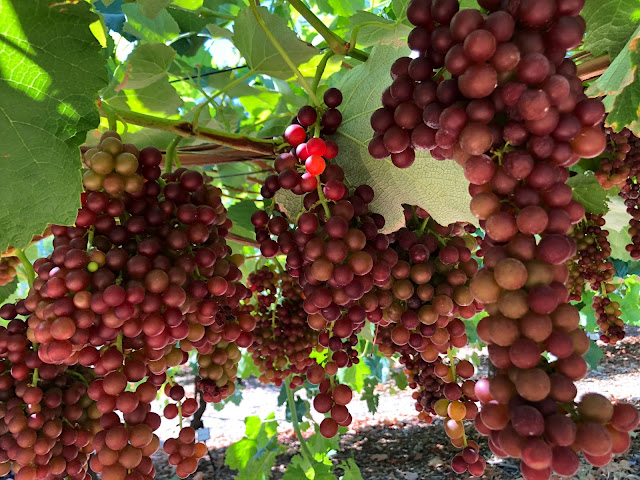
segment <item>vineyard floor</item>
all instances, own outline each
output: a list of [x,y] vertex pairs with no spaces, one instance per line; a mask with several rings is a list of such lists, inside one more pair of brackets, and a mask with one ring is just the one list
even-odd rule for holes
[[[448,462],[456,450],[448,441],[439,420],[428,426],[415,418],[410,390],[391,393],[392,384],[379,385],[376,392],[380,395],[378,411],[373,415],[369,413],[365,402],[356,397],[349,407],[355,420],[348,433],[341,437],[340,449],[333,458],[334,464],[353,456],[365,480],[435,480],[471,478],[467,475],[457,475],[451,469]],[[284,406],[277,406],[279,388],[261,385],[247,380],[240,406],[229,404],[220,413],[209,407],[203,417],[204,425],[210,429],[211,438],[207,442],[211,456],[201,460],[198,472],[190,478],[197,480],[230,480],[236,478],[236,472],[223,465],[226,447],[244,436],[244,417],[256,414],[263,418],[274,411],[279,424],[279,441],[287,447],[286,452],[279,456],[273,470],[272,480],[280,480],[292,456],[298,453],[299,445],[285,417]],[[597,368],[578,384],[579,395],[595,390],[618,400],[627,400],[640,407],[640,329],[630,329],[629,335],[620,345],[603,347],[605,356]],[[607,468],[595,469],[584,463],[575,479],[581,480],[611,479],[616,480],[640,480],[640,435],[635,435],[629,452],[616,458]],[[489,457],[484,479],[521,479],[517,461]],[[159,451],[154,458],[160,480],[173,478],[173,468],[167,463],[165,454]],[[479,440],[471,425],[466,429],[471,438]],[[160,430],[160,436],[171,436],[169,430]],[[482,452],[487,457],[490,451],[485,447]]]

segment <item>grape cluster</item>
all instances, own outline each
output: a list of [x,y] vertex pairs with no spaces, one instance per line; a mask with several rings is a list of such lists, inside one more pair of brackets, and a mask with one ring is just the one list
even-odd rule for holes
[[[600,125],[605,110],[600,101],[587,99],[572,62],[565,59],[565,52],[579,45],[586,26],[579,14],[583,3],[551,0],[500,1],[490,0],[478,2],[490,12],[487,16],[474,9],[459,10],[458,0],[412,0],[407,10],[408,18],[415,26],[408,38],[409,47],[419,55],[415,58],[401,57],[391,67],[392,83],[382,95],[382,108],[372,114],[371,124],[375,134],[368,149],[374,158],[384,158],[391,154],[392,163],[401,168],[409,167],[415,159],[415,150],[429,150],[435,159],[455,158],[460,163],[506,144],[527,147],[536,158],[548,160],[548,165],[570,166],[580,158],[595,157],[603,151],[606,141]],[[507,168],[498,178],[507,185],[514,174],[527,176],[532,172],[524,167],[532,162],[527,159],[516,161],[515,154],[509,162],[521,166],[519,171]],[[450,74],[450,78],[443,78],[444,69]],[[506,122],[495,120],[504,116],[508,117]]]
[[[567,260],[576,254],[575,241],[567,235],[572,225],[582,221],[585,209],[572,198],[567,168],[583,158],[597,157],[607,146],[602,126],[605,110],[600,100],[587,98],[573,62],[564,56],[581,42],[585,22],[579,15],[583,2],[525,0],[517,1],[480,0],[479,5],[490,12],[486,16],[474,9],[460,10],[457,0],[411,0],[406,13],[416,27],[409,36],[409,47],[420,54],[415,59],[401,58],[392,67],[393,84],[383,95],[383,108],[371,117],[376,135],[369,146],[372,156],[383,159],[390,153],[411,159],[414,148],[429,150],[435,159],[456,159],[470,183],[471,210],[486,233],[482,243],[483,267],[469,282],[470,294],[490,314],[478,323],[477,333],[488,346],[490,360],[499,370],[494,378],[477,382],[474,392],[483,405],[475,424],[481,433],[490,434],[489,445],[495,454],[522,458],[521,470],[525,480],[550,478],[552,470],[565,475],[574,475],[566,465],[575,457],[538,429],[519,428],[525,414],[540,419],[558,412],[560,404],[575,400],[575,382],[586,374],[587,366],[582,356],[590,346],[586,334],[579,327],[579,312],[569,304]],[[562,419],[576,427],[575,417],[557,413]],[[549,361],[541,354],[549,351],[557,360]],[[411,162],[399,162],[391,158],[398,167]],[[444,69],[452,76],[443,81]],[[434,79],[434,69],[443,69]]]
[[169,464],[176,466],[176,474],[181,478],[185,478],[196,471],[199,459],[207,454],[207,449],[204,443],[195,441],[196,437],[196,433],[194,429],[190,427],[185,427],[180,430],[177,438],[170,438],[165,441],[163,445],[164,451],[169,455],[168,460]]
[[[315,191],[318,186],[318,176],[324,173],[327,166],[327,161],[335,158],[338,153],[338,147],[335,142],[323,139],[320,134],[327,135],[335,133],[342,122],[342,115],[337,108],[342,102],[342,94],[337,88],[329,88],[324,95],[324,103],[328,108],[323,111],[307,105],[300,108],[292,124],[285,130],[284,139],[292,148],[290,152],[282,154],[277,157],[274,166],[278,175],[269,175],[261,189],[261,196],[268,199],[273,197],[277,191],[281,189],[290,190],[297,195]],[[340,199],[344,192],[344,186],[340,184],[341,179],[330,169],[323,180],[325,184],[323,190],[328,199]],[[273,244],[268,243],[262,247],[264,256],[274,256]]]
[[[638,200],[640,196],[640,185],[637,178],[640,171],[640,141],[629,133],[629,141],[626,145],[631,147],[626,154],[625,165],[629,170],[624,178],[619,195],[623,200],[628,213],[631,218],[629,221],[629,234],[631,237],[631,243],[625,247],[633,260],[640,260],[640,208]],[[624,135],[627,131],[625,130],[618,135]]]
[[134,144],[123,144],[117,133],[109,131],[102,135],[100,142],[97,147],[87,150],[83,156],[83,163],[88,168],[83,175],[83,186],[88,191],[99,191],[104,190],[108,195],[119,196],[124,192],[132,194],[141,190],[145,178],[156,180],[160,175],[159,165],[154,165],[152,161],[146,164],[147,155],[142,157],[142,164],[140,161],[140,151]]
[[324,378],[319,384],[319,392],[313,400],[313,405],[315,410],[320,413],[329,415],[322,420],[319,427],[320,434],[327,438],[333,438],[338,432],[339,426],[346,426],[350,425],[352,421],[352,417],[346,406],[351,402],[353,395],[350,387],[344,384],[340,384],[329,378]]
[[573,235],[577,244],[577,252],[575,257],[568,262],[569,268],[569,278],[567,284],[571,301],[579,301],[582,297],[582,293],[586,283],[595,293],[592,303],[597,319],[597,323],[601,332],[600,341],[613,344],[625,337],[619,303],[607,297],[617,289],[613,280],[615,273],[615,268],[610,259],[611,247],[607,239],[608,231],[604,229],[605,222],[603,215],[587,214],[585,220],[575,227]]
[[0,286],[5,286],[13,281],[17,273],[16,269],[19,264],[20,266],[20,261],[17,257],[9,256],[0,258]]
[[[89,370],[80,366],[46,365],[38,358],[35,345],[27,338],[25,321],[16,317],[9,322],[6,328],[0,326],[0,474],[5,475],[12,469],[17,480],[68,478],[75,480],[89,480],[87,470],[93,433],[99,426],[100,415],[93,400],[87,394],[87,384],[96,376]],[[28,313],[22,302],[15,306],[23,315]]]
[[[434,416],[443,416],[446,432],[453,444],[461,448],[467,447],[463,421],[474,419],[478,411],[474,389],[475,381],[469,380],[474,374],[473,364],[465,360],[456,362],[451,349],[465,346],[468,342],[465,325],[459,317],[471,319],[479,310],[469,288],[469,280],[478,272],[478,264],[471,254],[477,241],[467,233],[475,231],[474,227],[456,223],[445,227],[438,224],[422,209],[405,207],[406,226],[390,236],[390,244],[399,258],[392,269],[390,282],[382,287],[393,294],[392,304],[383,311],[383,317],[376,329],[375,342],[383,354],[390,355],[400,353],[400,362],[404,364],[411,388],[416,389],[413,396],[420,419],[431,422]],[[485,460],[468,455],[464,470],[479,475],[484,471]],[[460,460],[456,459],[457,468],[461,468]]]
[[248,286],[255,294],[257,325],[253,332],[254,342],[248,349],[251,354],[254,363],[260,370],[260,381],[264,383],[273,383],[279,387],[288,378],[292,389],[304,383],[308,369],[318,363],[310,356],[318,343],[318,333],[309,326],[303,305],[302,290],[293,277],[286,273],[276,273],[265,266],[249,276]]
[[614,186],[622,188],[626,185],[628,179],[636,176],[640,167],[640,141],[629,129],[625,128],[618,132],[613,131],[610,126],[605,129],[608,139],[607,146],[604,153],[599,157],[600,163],[599,169],[595,172],[595,176],[604,189],[608,190]]
[[[52,226],[54,252],[49,257],[36,260],[34,266],[37,276],[25,301],[0,308],[0,316],[14,323],[18,315],[26,316],[24,340],[39,345],[22,364],[17,356],[10,377],[22,382],[32,368],[43,378],[52,368],[61,373],[90,366],[96,377],[87,380],[86,396],[92,403],[87,413],[99,421],[84,447],[92,469],[108,479],[121,480],[136,472],[136,478],[154,478],[151,456],[160,444],[153,432],[160,426],[160,416],[150,410],[159,390],[171,400],[164,411],[165,417],[183,420],[199,408],[195,399],[185,397],[183,388],[167,378],[167,369],[187,363],[189,351],[196,349],[209,376],[199,382],[207,401],[220,401],[233,392],[240,348],[251,345],[254,322],[245,322],[242,302],[252,294],[240,281],[242,256],[232,255],[225,239],[231,226],[220,197],[222,191],[206,183],[202,173],[181,169],[160,175],[161,152],[151,146],[139,151],[121,140],[115,132],[104,133],[98,148],[85,153],[85,162],[93,169],[84,175],[86,188],[74,227]],[[187,437],[179,449],[178,475],[184,477],[196,470],[198,455],[191,451],[195,446]],[[39,386],[37,373],[31,381]]]
[[[384,218],[367,210],[374,197],[372,188],[364,184],[350,191],[344,183],[344,172],[338,165],[325,163],[338,155],[337,144],[319,135],[333,133],[340,123],[337,119],[331,127],[326,118],[341,118],[336,108],[343,98],[337,89],[328,89],[323,98],[328,108],[321,116],[314,107],[306,106],[299,110],[295,125],[288,128],[284,138],[292,148],[276,157],[275,168],[278,173],[267,178],[262,193],[268,199],[282,189],[302,197],[302,211],[282,213],[276,208],[269,211],[256,211],[251,218],[262,253],[265,257],[272,257],[279,253],[286,256],[285,263],[286,272],[296,280],[304,299],[301,304],[308,325],[318,333],[305,349],[316,344],[332,351],[322,365],[308,365],[307,378],[312,383],[322,386],[321,393],[332,392],[333,378],[339,368],[348,367],[360,361],[355,347],[358,343],[357,333],[361,331],[367,320],[377,324],[382,318],[382,309],[390,306],[392,294],[379,288],[389,282],[391,269],[397,261],[397,255],[389,246],[389,238],[378,231],[384,226]],[[321,430],[325,435],[337,431],[337,424],[351,421],[349,416],[341,415],[346,404],[339,404],[335,418],[327,420]],[[270,302],[268,295],[259,302]]]

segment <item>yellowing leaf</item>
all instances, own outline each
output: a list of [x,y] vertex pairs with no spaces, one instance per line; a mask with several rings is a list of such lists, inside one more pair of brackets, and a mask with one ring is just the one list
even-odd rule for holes
[[462,168],[453,160],[441,161],[434,160],[427,152],[417,152],[414,165],[406,169],[399,169],[392,164],[390,158],[379,160],[369,156],[367,145],[373,134],[369,121],[371,114],[381,106],[381,94],[390,83],[389,70],[396,58],[410,54],[407,47],[397,48],[391,45],[376,45],[367,62],[354,68],[344,75],[338,87],[342,90],[344,101],[340,107],[344,122],[333,139],[338,143],[340,151],[337,160],[350,184],[356,186],[363,184],[371,185],[375,192],[375,198],[370,206],[371,210],[383,215],[386,219],[385,232],[395,231],[405,224],[402,204],[417,205],[428,211],[438,223],[445,225],[460,221],[477,223],[469,210],[470,197],[468,191],[468,183],[463,174]]

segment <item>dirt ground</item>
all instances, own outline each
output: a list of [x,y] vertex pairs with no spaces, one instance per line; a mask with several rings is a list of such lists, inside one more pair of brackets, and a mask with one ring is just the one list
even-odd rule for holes
[[[427,480],[464,479],[472,477],[454,473],[449,466],[450,459],[457,451],[449,442],[439,421],[429,425],[416,419],[409,389],[392,395],[389,391],[390,385],[381,385],[379,409],[375,415],[369,414],[365,402],[356,398],[349,406],[354,419],[349,432],[341,437],[340,449],[332,459],[335,463],[353,457],[358,465],[365,480]],[[196,480],[230,480],[236,478],[236,472],[223,465],[226,447],[244,436],[244,417],[251,415],[264,417],[273,411],[280,424],[278,441],[287,446],[286,452],[278,457],[271,479],[280,480],[292,456],[298,453],[299,444],[284,417],[285,409],[276,405],[279,389],[248,382],[240,406],[229,405],[219,412],[210,407],[203,417],[204,425],[210,429],[211,438],[207,442],[211,455],[201,460]],[[595,390],[617,400],[626,400],[640,406],[640,329],[631,329],[630,335],[618,345],[602,347],[605,355],[597,368],[578,384],[579,395]],[[630,451],[618,457],[607,467],[597,470],[585,462],[575,478],[579,480],[611,479],[616,480],[640,480],[640,435],[635,434]],[[470,424],[467,429],[468,435],[484,446],[481,452],[489,462],[483,479],[521,479],[517,461],[492,457],[484,439],[476,433]],[[166,455],[161,451],[154,456],[158,479],[173,478],[173,468],[166,461]],[[171,428],[165,428],[159,434],[169,436]]]

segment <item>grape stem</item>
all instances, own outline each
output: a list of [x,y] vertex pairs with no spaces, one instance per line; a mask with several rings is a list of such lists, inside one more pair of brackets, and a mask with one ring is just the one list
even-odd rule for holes
[[296,66],[270,30],[259,13],[258,6],[252,1],[250,1],[250,6],[256,20],[263,30],[268,38],[298,79],[300,84],[307,93],[311,101],[317,106],[321,106],[321,103],[305,78]]
[[296,409],[295,404],[294,393],[291,389],[288,383],[285,380],[285,386],[287,393],[287,401],[290,411],[293,428],[296,435],[301,446],[301,451],[312,466],[315,462],[314,458],[308,447],[304,438],[301,432]]
[[177,405],[178,407],[179,424],[179,428],[182,429],[183,427],[183,419],[181,401],[179,401]]
[[270,155],[274,154],[276,146],[275,141],[257,139],[248,136],[224,132],[219,130],[203,127],[199,127],[195,129],[192,123],[179,119],[172,119],[162,118],[133,111],[110,105],[104,102],[99,102],[98,105],[101,114],[106,117],[109,112],[115,112],[127,122],[135,125],[160,130],[171,132],[186,138],[200,138],[208,140],[218,145],[222,145],[236,149],[257,153]]
[[121,332],[120,331],[116,339],[116,347],[121,354],[123,351],[123,344],[122,346],[123,338],[123,333]]
[[335,53],[333,50],[327,50],[323,56],[316,70],[312,86],[314,93],[317,93],[317,90],[328,61]]
[[[164,169],[166,173],[171,173],[173,169],[174,162],[179,162],[178,157],[177,159],[176,149],[183,137],[177,135],[170,143],[167,147],[166,152],[165,169]],[[196,120],[194,118],[194,125]]]
[[36,387],[38,383],[39,379],[39,369],[37,368],[35,368],[33,374],[31,385],[32,387]]
[[419,236],[420,238],[425,231],[430,217],[428,217],[424,219],[420,228],[417,234],[418,234],[418,238]]
[[35,272],[33,266],[26,256],[22,249],[16,248],[15,250],[15,254],[20,260],[24,268],[28,283],[29,288],[32,289],[35,277]]
[[342,55],[347,55],[355,59],[366,61],[369,55],[367,53],[355,48],[355,44],[351,44],[346,42],[322,22],[302,0],[288,0],[294,9],[298,11],[307,21],[324,39],[334,53]]
[[317,190],[319,197],[319,201],[322,205],[324,210],[327,217],[327,218],[331,218],[331,214],[329,208],[328,203],[323,191],[322,192],[321,182],[319,176],[317,176]]

